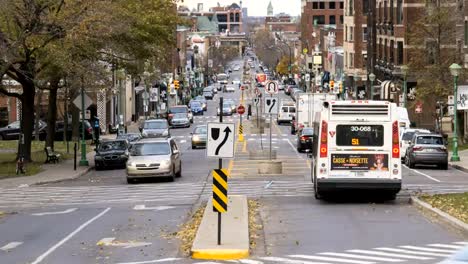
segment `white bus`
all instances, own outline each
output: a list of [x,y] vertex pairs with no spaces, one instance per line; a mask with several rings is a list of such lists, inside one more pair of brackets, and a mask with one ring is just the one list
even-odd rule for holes
[[312,152],[314,157],[312,179],[314,186],[316,199],[320,199],[323,195],[334,191],[345,190],[370,190],[388,194],[388,199],[394,199],[401,188],[402,180],[402,168],[400,156],[398,111],[396,104],[384,101],[330,101],[324,103],[322,112],[317,113],[314,124],[314,144]]

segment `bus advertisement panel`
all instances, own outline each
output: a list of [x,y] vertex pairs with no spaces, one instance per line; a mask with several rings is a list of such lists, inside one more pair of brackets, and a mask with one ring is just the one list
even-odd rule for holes
[[355,153],[351,154],[331,154],[331,170],[347,170],[354,171],[358,170],[367,171],[388,171],[388,155],[384,154],[360,154]]

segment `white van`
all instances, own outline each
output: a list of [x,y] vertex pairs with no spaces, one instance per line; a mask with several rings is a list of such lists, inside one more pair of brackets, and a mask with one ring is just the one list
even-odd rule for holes
[[316,198],[320,199],[322,195],[333,191],[354,189],[361,190],[375,190],[387,194],[389,199],[394,199],[401,188],[402,180],[402,171],[400,155],[399,132],[399,124],[397,108],[396,104],[384,101],[332,101],[323,103],[323,110],[317,113],[314,124],[313,154],[314,158],[312,177],[314,184]]
[[277,123],[279,124],[286,123],[291,123],[291,122],[296,115],[296,106],[294,102],[292,101],[283,101],[285,102],[281,102],[277,119]]

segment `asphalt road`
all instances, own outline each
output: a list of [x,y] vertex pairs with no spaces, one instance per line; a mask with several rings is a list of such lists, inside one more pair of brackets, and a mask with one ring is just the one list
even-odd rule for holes
[[[179,251],[179,242],[170,235],[176,232],[196,204],[210,198],[211,192],[210,170],[217,168],[217,160],[205,159],[205,149],[191,150],[190,133],[195,126],[217,121],[216,112],[218,98],[222,95],[239,103],[240,91],[233,93],[219,93],[208,105],[208,110],[204,116],[197,116],[191,128],[171,130],[182,150],[183,176],[174,182],[162,180],[146,181],[131,186],[126,183],[124,170],[93,171],[75,180],[25,188],[0,190],[0,210],[10,213],[0,218],[0,263],[44,263],[51,264],[74,263],[237,263],[224,261],[204,262],[187,259]],[[383,202],[367,197],[348,197],[327,202],[314,200],[310,172],[310,162],[305,154],[296,152],[296,138],[290,134],[290,127],[272,124],[273,148],[284,162],[284,174],[268,177],[255,174],[255,162],[248,160],[248,150],[257,150],[268,145],[268,135],[246,134],[245,142],[236,145],[236,158],[230,161],[226,159],[224,165],[231,173],[229,194],[244,194],[259,201],[262,229],[251,259],[236,262],[249,264],[272,263],[354,263],[363,264],[401,262],[412,263],[436,263],[468,239],[455,231],[424,215],[408,203],[408,195],[413,192],[440,192],[468,190],[468,174],[451,168],[445,171],[425,167],[412,170],[405,168],[403,172],[404,188],[395,202]],[[237,123],[239,117],[235,115],[231,117],[225,117],[224,121]],[[240,79],[239,73],[234,72],[233,78]],[[280,92],[281,99],[288,98]]]

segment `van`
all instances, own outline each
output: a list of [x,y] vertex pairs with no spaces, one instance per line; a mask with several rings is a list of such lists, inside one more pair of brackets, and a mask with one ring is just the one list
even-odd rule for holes
[[283,123],[291,123],[296,114],[296,107],[294,102],[290,101],[285,101],[280,104],[280,106],[279,111],[277,119],[277,122],[279,125]]
[[212,100],[214,96],[213,89],[212,87],[207,87],[203,89],[203,95],[206,100]]

